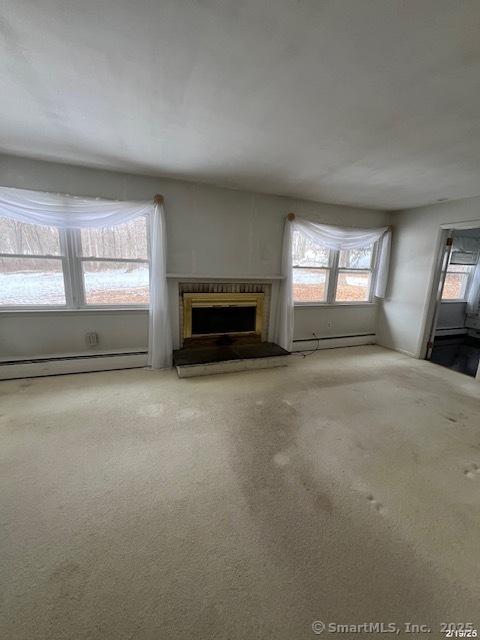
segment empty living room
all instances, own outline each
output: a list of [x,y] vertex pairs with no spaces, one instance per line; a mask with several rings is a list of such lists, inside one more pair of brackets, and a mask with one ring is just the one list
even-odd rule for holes
[[3,0],[0,15],[0,640],[289,640],[390,638],[480,638],[480,0]]

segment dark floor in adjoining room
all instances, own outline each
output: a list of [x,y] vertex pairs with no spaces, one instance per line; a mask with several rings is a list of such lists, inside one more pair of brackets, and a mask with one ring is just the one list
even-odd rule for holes
[[430,360],[434,363],[464,374],[475,377],[478,369],[480,358],[480,340],[466,335],[463,336],[436,337]]

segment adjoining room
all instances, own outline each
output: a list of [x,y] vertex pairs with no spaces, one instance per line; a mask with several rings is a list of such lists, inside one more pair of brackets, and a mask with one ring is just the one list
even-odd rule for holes
[[480,507],[480,2],[439,0],[227,1],[206,0],[6,2],[2,8],[2,99],[0,106],[0,465],[2,637],[14,640],[299,639],[316,637],[361,638],[388,632],[406,638],[477,637],[480,630],[478,578]]
[[428,348],[428,359],[435,363],[442,365],[475,378],[479,369],[480,351],[480,313],[480,268],[479,264],[480,246],[480,228],[460,228],[446,233],[446,241],[441,250],[442,261],[438,294],[435,300],[435,311]]

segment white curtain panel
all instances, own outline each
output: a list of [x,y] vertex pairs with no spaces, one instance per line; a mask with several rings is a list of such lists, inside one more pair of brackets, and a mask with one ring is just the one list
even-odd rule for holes
[[453,247],[451,248],[455,251],[458,251],[470,253],[477,253],[480,249],[480,238],[472,236],[467,235],[461,236],[461,230],[454,232],[453,243]]
[[[466,312],[470,314],[477,314],[479,311],[480,295],[480,264],[478,260],[480,249],[480,238],[468,235],[468,231],[465,231],[466,235],[462,235],[462,231],[460,230],[454,232],[451,262],[453,264],[461,264],[476,265],[471,284],[468,291]],[[460,252],[460,256],[455,256],[456,252]]]
[[480,263],[477,263],[474,274],[472,283],[469,289],[467,301],[467,305],[466,309],[468,314],[476,314],[479,312],[480,296]]
[[275,335],[275,341],[284,348],[291,352],[293,337],[293,300],[292,283],[293,279],[292,258],[292,239],[294,230],[298,231],[306,236],[316,244],[334,251],[362,248],[378,242],[377,276],[374,295],[379,298],[385,297],[388,280],[391,246],[391,231],[389,227],[371,228],[354,228],[325,225],[296,217],[291,221],[287,218],[285,222],[282,257],[282,273],[283,279],[279,294],[277,312],[277,319]]
[[293,271],[292,248],[293,227],[291,221],[286,218],[284,228],[282,252],[282,259],[281,272],[282,278],[278,295],[278,299],[274,339],[273,341],[288,351],[292,351],[294,315],[293,294]]
[[156,204],[150,216],[150,248],[151,256],[150,279],[150,300],[148,364],[153,369],[162,369],[172,366],[172,339],[168,297],[168,288],[166,275],[167,271],[167,247],[165,214],[163,205]]
[[450,264],[457,265],[475,265],[478,263],[480,250],[480,238],[474,237],[468,235],[462,236],[460,231],[455,231],[453,238],[453,245],[450,260]]
[[0,187],[0,216],[8,217],[24,223],[52,226],[64,229],[75,228],[110,227],[126,223],[142,215],[147,215],[150,223],[151,256],[150,265],[150,310],[149,351],[148,358],[150,366],[154,369],[170,367],[172,358],[172,342],[169,318],[166,271],[166,249],[165,216],[163,205],[155,205],[151,202],[132,202],[78,197],[62,194],[55,194],[5,187]]

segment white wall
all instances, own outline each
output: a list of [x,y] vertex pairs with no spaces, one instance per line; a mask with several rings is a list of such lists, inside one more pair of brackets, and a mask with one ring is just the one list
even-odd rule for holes
[[316,307],[297,307],[295,311],[295,340],[312,340],[312,332],[316,333],[323,338],[330,338],[339,336],[360,335],[374,333],[378,308],[376,304],[350,306],[346,305],[342,306],[331,305],[320,310]]
[[423,345],[422,340],[426,325],[430,324],[427,314],[436,256],[439,249],[441,224],[471,222],[473,226],[480,226],[480,197],[477,197],[393,213],[390,222],[393,226],[393,239],[390,282],[387,297],[379,306],[377,329],[377,340],[379,344],[405,352],[415,357],[423,356]]
[[[351,226],[377,226],[387,224],[388,215],[382,212],[325,204],[219,188],[196,183],[126,174],[39,161],[9,156],[0,156],[0,185],[82,195],[121,199],[151,199],[156,192],[165,195],[168,239],[168,269],[169,273],[227,277],[259,276],[263,278],[279,275],[282,231],[285,217],[289,211],[327,223]],[[85,346],[84,335],[87,331],[97,331],[101,339],[96,351],[146,348],[147,315],[137,312],[97,313],[80,311],[42,315],[35,313],[0,314],[0,357],[9,358],[93,351]],[[376,308],[316,308],[296,310],[295,338],[310,337],[314,330],[325,336],[375,332]],[[176,285],[172,279],[171,290]]]
[[[111,352],[141,351],[146,349],[148,341],[148,311],[108,311],[99,312],[85,311],[78,312],[60,311],[30,313],[0,314],[0,354],[3,359],[12,359],[85,353],[89,354]],[[84,336],[88,332],[97,332],[99,337],[99,347],[87,347]]]

